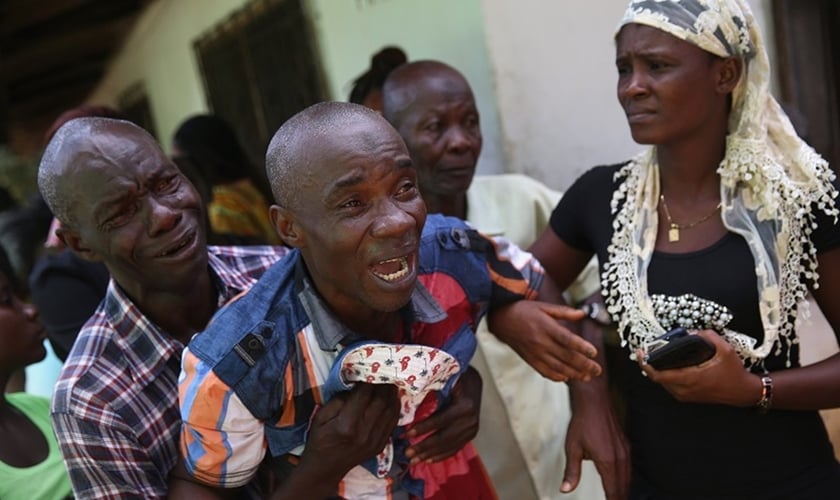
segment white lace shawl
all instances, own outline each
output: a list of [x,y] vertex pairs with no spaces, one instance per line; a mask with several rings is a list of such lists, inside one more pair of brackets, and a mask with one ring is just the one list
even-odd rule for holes
[[[779,354],[783,347],[795,342],[794,327],[797,306],[807,294],[806,281],[817,282],[816,249],[810,244],[810,236],[815,226],[815,207],[836,218],[838,213],[834,203],[836,193],[831,183],[834,177],[826,162],[809,146],[797,136],[790,122],[769,91],[769,62],[758,28],[746,0],[632,0],[620,24],[637,23],[657,28],[721,57],[738,56],[744,60],[744,74],[734,91],[725,156],[719,167],[723,224],[731,231],[741,235],[747,242],[755,261],[764,341],[757,347],[755,339],[728,330],[723,332],[749,366],[759,363],[775,349]],[[624,344],[641,349],[653,338],[665,332],[654,313],[647,287],[647,270],[655,245],[658,223],[659,173],[655,147],[638,156],[615,175],[624,181],[613,195],[614,230],[602,284],[609,311],[618,321]]]

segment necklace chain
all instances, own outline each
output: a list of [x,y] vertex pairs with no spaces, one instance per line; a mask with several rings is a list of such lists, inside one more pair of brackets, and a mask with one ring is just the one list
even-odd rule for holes
[[669,230],[668,234],[669,242],[677,242],[680,238],[680,230],[687,230],[696,226],[710,219],[721,207],[720,201],[712,211],[699,219],[690,223],[684,224],[679,224],[672,219],[669,209],[665,200],[664,194],[660,194],[660,201],[664,210],[669,226]]

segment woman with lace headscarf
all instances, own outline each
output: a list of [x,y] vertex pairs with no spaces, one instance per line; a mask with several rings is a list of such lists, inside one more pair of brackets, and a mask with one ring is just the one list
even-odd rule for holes
[[[840,331],[840,238],[834,176],[825,161],[797,136],[790,122],[768,90],[769,70],[766,49],[746,0],[632,0],[616,34],[617,93],[635,141],[652,147],[625,164],[594,168],[581,176],[558,203],[549,227],[531,249],[561,287],[567,285],[593,254],[598,254],[606,305],[618,327],[627,355],[609,376],[622,378],[627,409],[625,427],[632,454],[631,499],[714,498],[763,499],[823,499],[840,497],[840,469],[817,410],[840,406],[840,353],[808,367],[800,366],[796,315],[810,290],[835,332]],[[716,354],[709,360],[685,368],[655,370],[644,361],[660,335],[681,326],[715,346]],[[584,435],[597,436],[585,442],[621,443],[621,439],[606,440],[592,424],[573,422]]]

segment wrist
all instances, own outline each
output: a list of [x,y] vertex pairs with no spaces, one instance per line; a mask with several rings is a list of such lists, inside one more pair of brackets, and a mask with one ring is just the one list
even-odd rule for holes
[[759,378],[761,386],[759,399],[753,404],[759,413],[765,413],[772,407],[773,397],[773,382],[772,378],[768,372],[756,376]]
[[[339,484],[349,470],[343,473],[332,470],[326,470],[323,461],[316,457],[307,454],[305,449],[299,462],[284,484],[281,484],[281,490],[288,493],[297,492],[306,492],[314,498],[327,498],[335,495],[339,488]],[[295,498],[295,496],[289,496],[288,498]],[[278,498],[287,498],[283,496]]]
[[603,326],[610,326],[613,322],[611,317],[606,308],[606,305],[600,301],[593,301],[591,302],[586,302],[580,305],[579,309],[585,313],[587,319],[593,321],[597,324]]
[[573,409],[598,408],[605,404],[612,405],[608,381],[602,372],[601,376],[593,377],[589,382],[568,380],[570,405]]

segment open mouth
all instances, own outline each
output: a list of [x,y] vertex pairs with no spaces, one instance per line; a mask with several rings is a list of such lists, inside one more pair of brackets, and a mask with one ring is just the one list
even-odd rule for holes
[[189,245],[193,241],[194,237],[194,233],[191,232],[185,236],[174,245],[159,253],[154,257],[168,257],[173,255],[177,253]]
[[394,282],[405,276],[410,272],[408,260],[405,256],[391,259],[380,261],[373,266],[372,266],[371,270],[374,275],[386,282]]

